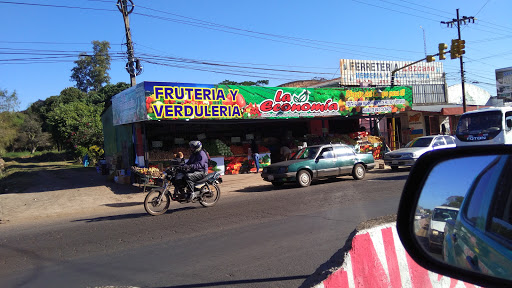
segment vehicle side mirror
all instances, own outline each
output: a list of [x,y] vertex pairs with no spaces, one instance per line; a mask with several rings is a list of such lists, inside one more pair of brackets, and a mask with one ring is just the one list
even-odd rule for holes
[[[411,170],[404,188],[399,205],[397,220],[397,231],[406,250],[417,263],[430,271],[484,287],[512,287],[512,208],[512,177],[509,176],[512,169],[512,145],[490,145],[486,146],[458,147],[451,149],[441,149],[428,152],[419,158]],[[414,217],[418,212],[430,214],[430,218],[418,219]]]

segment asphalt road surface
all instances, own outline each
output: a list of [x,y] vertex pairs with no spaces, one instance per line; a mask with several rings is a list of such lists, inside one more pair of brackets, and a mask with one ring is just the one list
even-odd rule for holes
[[147,215],[141,205],[134,206],[130,212],[119,215],[106,215],[94,218],[80,218],[70,222],[0,232],[0,287],[237,287],[299,287],[305,280],[342,247],[350,234],[360,222],[377,217],[396,213],[402,189],[409,171],[374,170],[361,182],[348,177],[320,181],[307,188],[299,188],[290,184],[276,190],[269,184],[240,190],[235,197],[221,198],[215,207],[203,208],[198,204],[171,204],[173,211],[157,217]]

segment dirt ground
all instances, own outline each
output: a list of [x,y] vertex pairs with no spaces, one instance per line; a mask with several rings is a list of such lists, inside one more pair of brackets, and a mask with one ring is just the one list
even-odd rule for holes
[[[144,213],[143,202],[146,195],[141,187],[136,184],[118,184],[108,180],[107,176],[98,174],[94,168],[87,168],[43,169],[29,173],[16,183],[10,183],[6,191],[0,191],[0,229],[9,226],[18,226],[18,224],[33,225],[55,221],[64,221],[75,218],[91,217],[97,215],[117,215],[134,212]],[[273,189],[271,184],[262,180],[259,174],[252,173],[248,174],[223,175],[223,182],[220,186],[221,190],[221,198],[232,197],[244,192],[262,191],[268,189]]]
[[[23,183],[12,185],[0,195],[0,227],[11,226],[15,224],[31,224],[98,215],[116,215],[136,210],[144,214],[143,201],[147,193],[143,193],[143,188],[136,184],[118,184],[108,179],[107,176],[98,174],[94,168],[72,168],[74,169],[44,170],[31,172],[24,178]],[[222,198],[237,195],[236,191],[250,187],[254,189],[270,189],[271,185],[263,181],[259,174],[223,175],[224,182],[221,184]],[[15,189],[17,185],[26,189]]]
[[[68,169],[31,172],[25,181],[33,182],[22,192],[16,191],[16,186],[10,187],[6,193],[0,194],[0,224],[11,224],[29,221],[36,221],[49,218],[71,216],[82,213],[98,213],[106,211],[110,207],[118,207],[142,204],[144,197],[141,189],[108,181],[106,176],[99,175],[95,169],[84,168]],[[26,187],[28,183],[20,183]]]

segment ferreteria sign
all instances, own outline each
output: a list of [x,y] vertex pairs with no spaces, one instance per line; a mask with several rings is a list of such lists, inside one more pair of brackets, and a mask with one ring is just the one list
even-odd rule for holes
[[[137,119],[133,122],[151,120],[210,119],[277,119],[313,117],[351,116],[389,113],[410,110],[412,103],[412,88],[403,86],[380,88],[354,88],[350,89],[328,88],[294,88],[224,85],[213,85],[178,83],[146,82],[137,85],[136,93],[140,99],[131,99],[129,103],[142,103],[142,108],[134,105],[115,105],[123,93],[113,96],[114,125],[130,123],[122,119]],[[123,113],[136,113],[136,117],[122,117]],[[145,117],[139,117],[140,110],[145,110]]]
[[443,62],[420,62],[403,69],[400,69],[413,62],[403,61],[364,60],[344,59],[340,60],[341,85],[345,86],[358,85],[391,85],[391,75],[393,71],[399,69],[395,74],[395,79],[394,84],[399,85],[435,84],[444,84]]

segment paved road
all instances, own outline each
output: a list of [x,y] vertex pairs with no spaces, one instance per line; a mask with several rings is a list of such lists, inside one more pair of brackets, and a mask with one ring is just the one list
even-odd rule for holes
[[221,198],[216,207],[202,209],[200,205],[186,205],[172,204],[179,209],[161,216],[153,217],[146,215],[142,206],[136,206],[128,213],[91,218],[78,219],[72,222],[15,231],[5,231],[0,239],[0,287],[97,287],[111,285],[145,287],[299,287],[304,280],[339,250],[359,222],[377,217],[396,213],[402,188],[408,174],[406,170],[393,173],[389,170],[377,170],[368,174],[366,180],[356,181],[349,177],[322,181],[307,188],[291,186],[275,189],[270,185],[240,189],[236,197]]

